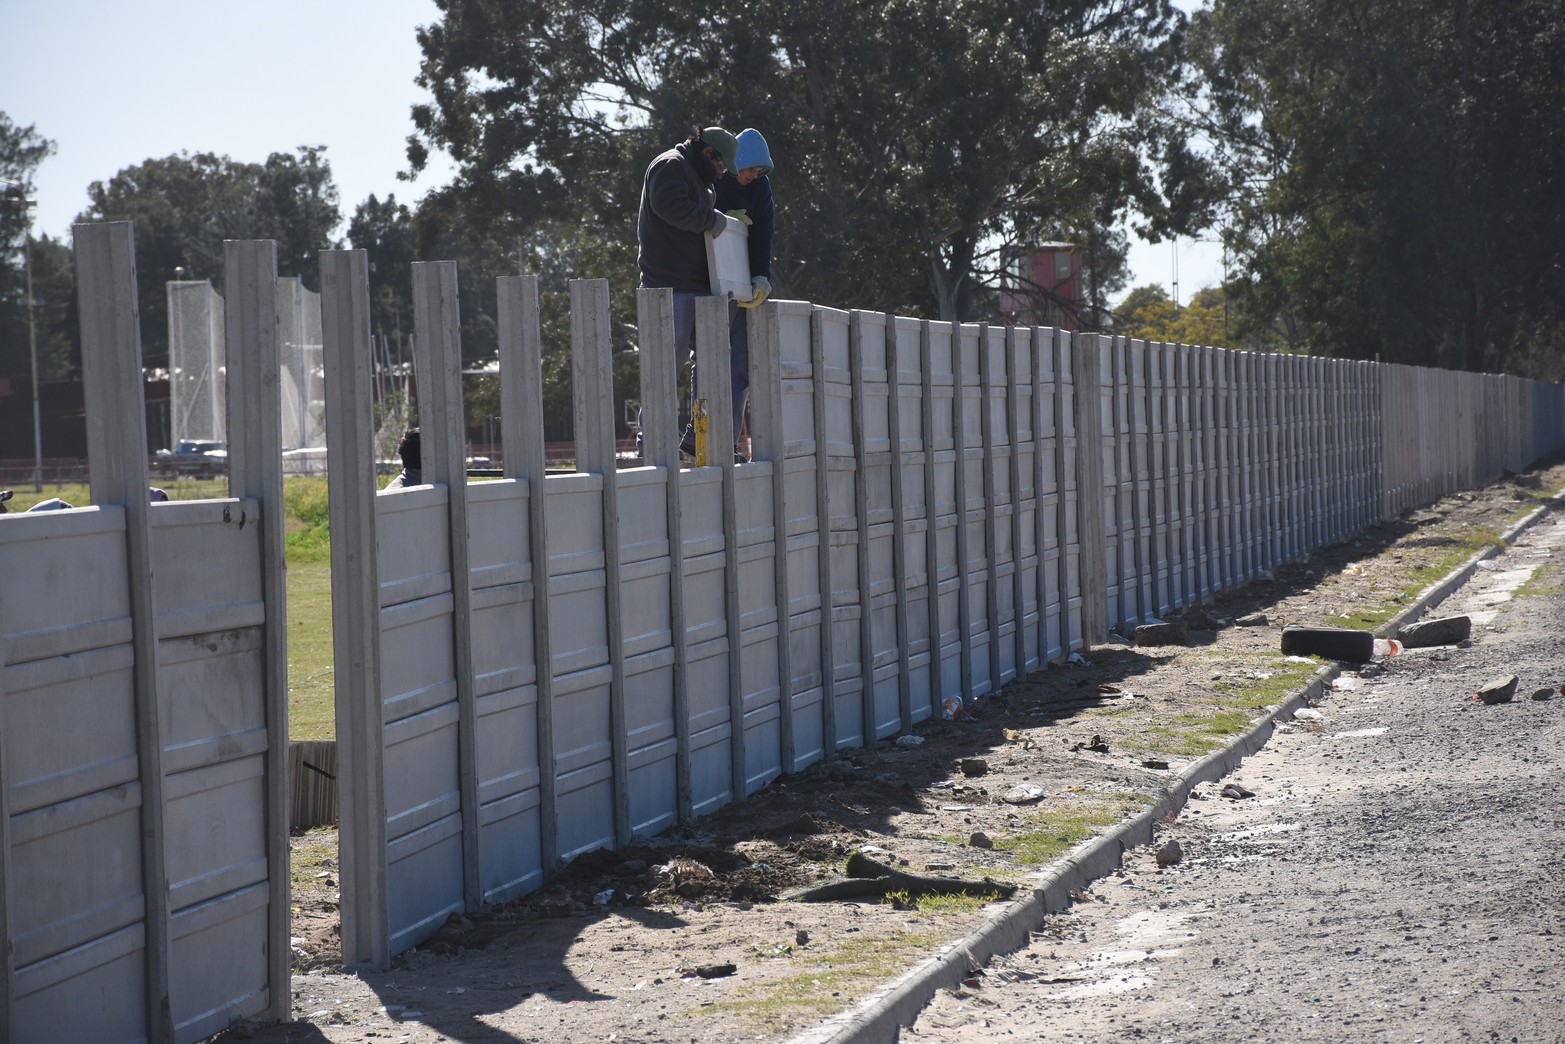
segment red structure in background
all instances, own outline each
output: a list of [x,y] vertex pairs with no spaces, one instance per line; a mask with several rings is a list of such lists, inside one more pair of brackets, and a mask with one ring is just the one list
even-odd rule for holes
[[1004,268],[999,306],[1008,323],[1051,326],[1069,330],[1076,328],[1084,301],[1080,251],[1073,245],[1068,243],[1047,243],[1032,247],[1005,247],[1002,252]]

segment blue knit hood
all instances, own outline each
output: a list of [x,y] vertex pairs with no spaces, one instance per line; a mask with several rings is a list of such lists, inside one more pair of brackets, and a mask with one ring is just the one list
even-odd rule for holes
[[753,167],[762,167],[767,174],[774,167],[766,141],[758,130],[746,127],[737,137],[737,149],[733,168],[735,172]]

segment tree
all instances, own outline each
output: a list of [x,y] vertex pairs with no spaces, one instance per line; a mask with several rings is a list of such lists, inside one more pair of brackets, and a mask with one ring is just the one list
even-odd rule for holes
[[1219,0],[1194,18],[1193,47],[1209,83],[1202,118],[1229,176],[1233,193],[1229,247],[1244,273],[1233,285],[1248,324],[1282,329],[1290,341],[1323,354],[1485,370],[1511,363],[1558,376],[1560,327],[1565,320],[1565,209],[1558,201],[1565,170],[1565,76],[1565,10],[1551,0],[1521,0],[1503,5],[1406,0],[1355,6],[1320,0]]
[[392,337],[400,352],[405,336],[413,331],[411,265],[418,258],[416,237],[412,213],[391,194],[381,203],[373,193],[356,208],[347,230],[347,238],[353,248],[366,250],[371,284],[372,334]]
[[329,166],[320,147],[305,147],[298,157],[275,153],[263,164],[242,163],[208,153],[182,153],[123,169],[106,182],[93,182],[88,189],[90,204],[78,221],[128,220],[134,224],[144,357],[147,367],[165,366],[168,358],[166,282],[177,279],[208,279],[222,289],[224,239],[274,239],[279,245],[279,274],[300,276],[313,289],[318,277],[317,250],[335,245],[330,233],[341,220]]
[[628,0],[546,1],[525,5],[439,0],[443,18],[419,32],[424,55],[420,79],[434,100],[416,108],[408,158],[416,171],[436,148],[454,157],[462,206],[476,226],[570,224],[623,250],[632,244],[641,173],[650,159],[703,123],[760,127],[772,145],[780,217],[773,278],[779,292],[833,304],[966,318],[982,315],[1004,242],[1033,242],[1055,228],[1097,226],[1135,206],[1154,232],[1181,230],[1202,219],[1208,171],[1149,103],[1179,84],[1181,19],[1165,0],[1076,0],[1026,7],[995,0],[800,1],[766,13],[707,0],[673,6]]
[[40,315],[36,303],[29,319],[26,272],[28,256],[32,260],[34,301],[69,299],[71,283],[67,281],[65,294],[54,285],[53,242],[47,239],[31,241],[33,178],[38,166],[55,151],[55,144],[38,133],[34,126],[17,126],[5,112],[0,112],[0,377],[31,380],[30,322],[38,337],[39,379],[48,379],[68,367],[68,358],[60,353],[59,331],[51,313]]
[[1221,347],[1237,347],[1228,335],[1229,313],[1221,288],[1206,288],[1197,292],[1186,306],[1178,307],[1159,284],[1149,284],[1134,289],[1120,303],[1114,313],[1114,332],[1128,337],[1182,344]]

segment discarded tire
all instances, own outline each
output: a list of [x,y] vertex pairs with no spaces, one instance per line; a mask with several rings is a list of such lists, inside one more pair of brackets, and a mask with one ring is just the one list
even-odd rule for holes
[[1374,657],[1374,636],[1371,632],[1357,629],[1307,626],[1289,626],[1282,629],[1281,650],[1284,655],[1314,655],[1335,660],[1354,663],[1367,663]]

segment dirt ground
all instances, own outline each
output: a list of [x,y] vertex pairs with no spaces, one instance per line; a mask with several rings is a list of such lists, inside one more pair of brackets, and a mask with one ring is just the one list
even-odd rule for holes
[[[1185,808],[1077,902],[1043,919],[1026,948],[996,958],[957,989],[943,990],[900,1038],[910,1044],[992,1044],[1016,1040],[1266,1042],[1565,1040],[1565,866],[1556,856],[1565,823],[1557,782],[1565,768],[1565,588],[1556,562],[1565,549],[1565,513],[1556,511],[1530,528],[1511,549],[1440,605],[1438,615],[1467,615],[1475,628],[1471,646],[1414,649],[1340,678],[1334,688],[1278,731],[1228,777],[1197,786]],[[1488,704],[1473,697],[1490,678],[1512,675],[1518,680],[1512,700]],[[1179,860],[1157,859],[1169,843],[1180,846]]]
[[[583,856],[557,875],[544,890],[505,907],[454,918],[432,941],[395,959],[391,971],[344,974],[339,965],[334,833],[318,831],[295,839],[293,1022],[235,1027],[216,1039],[262,1042],[617,1041],[782,1040],[848,1007],[943,943],[962,937],[987,915],[984,900],[1030,880],[1062,852],[1149,804],[1180,769],[1224,744],[1305,682],[1320,664],[1284,658],[1278,651],[1282,624],[1342,624],[1341,614],[1376,613],[1384,620],[1565,482],[1565,465],[1555,465],[1414,511],[1286,566],[1183,615],[1187,644],[1138,647],[1125,638],[1012,684],[954,721],[927,721],[910,731],[921,743],[890,739],[774,782],[741,804],[618,853]],[[790,891],[839,879],[853,851],[909,874],[966,880],[980,898],[918,897],[916,888],[816,902],[781,901]]]

